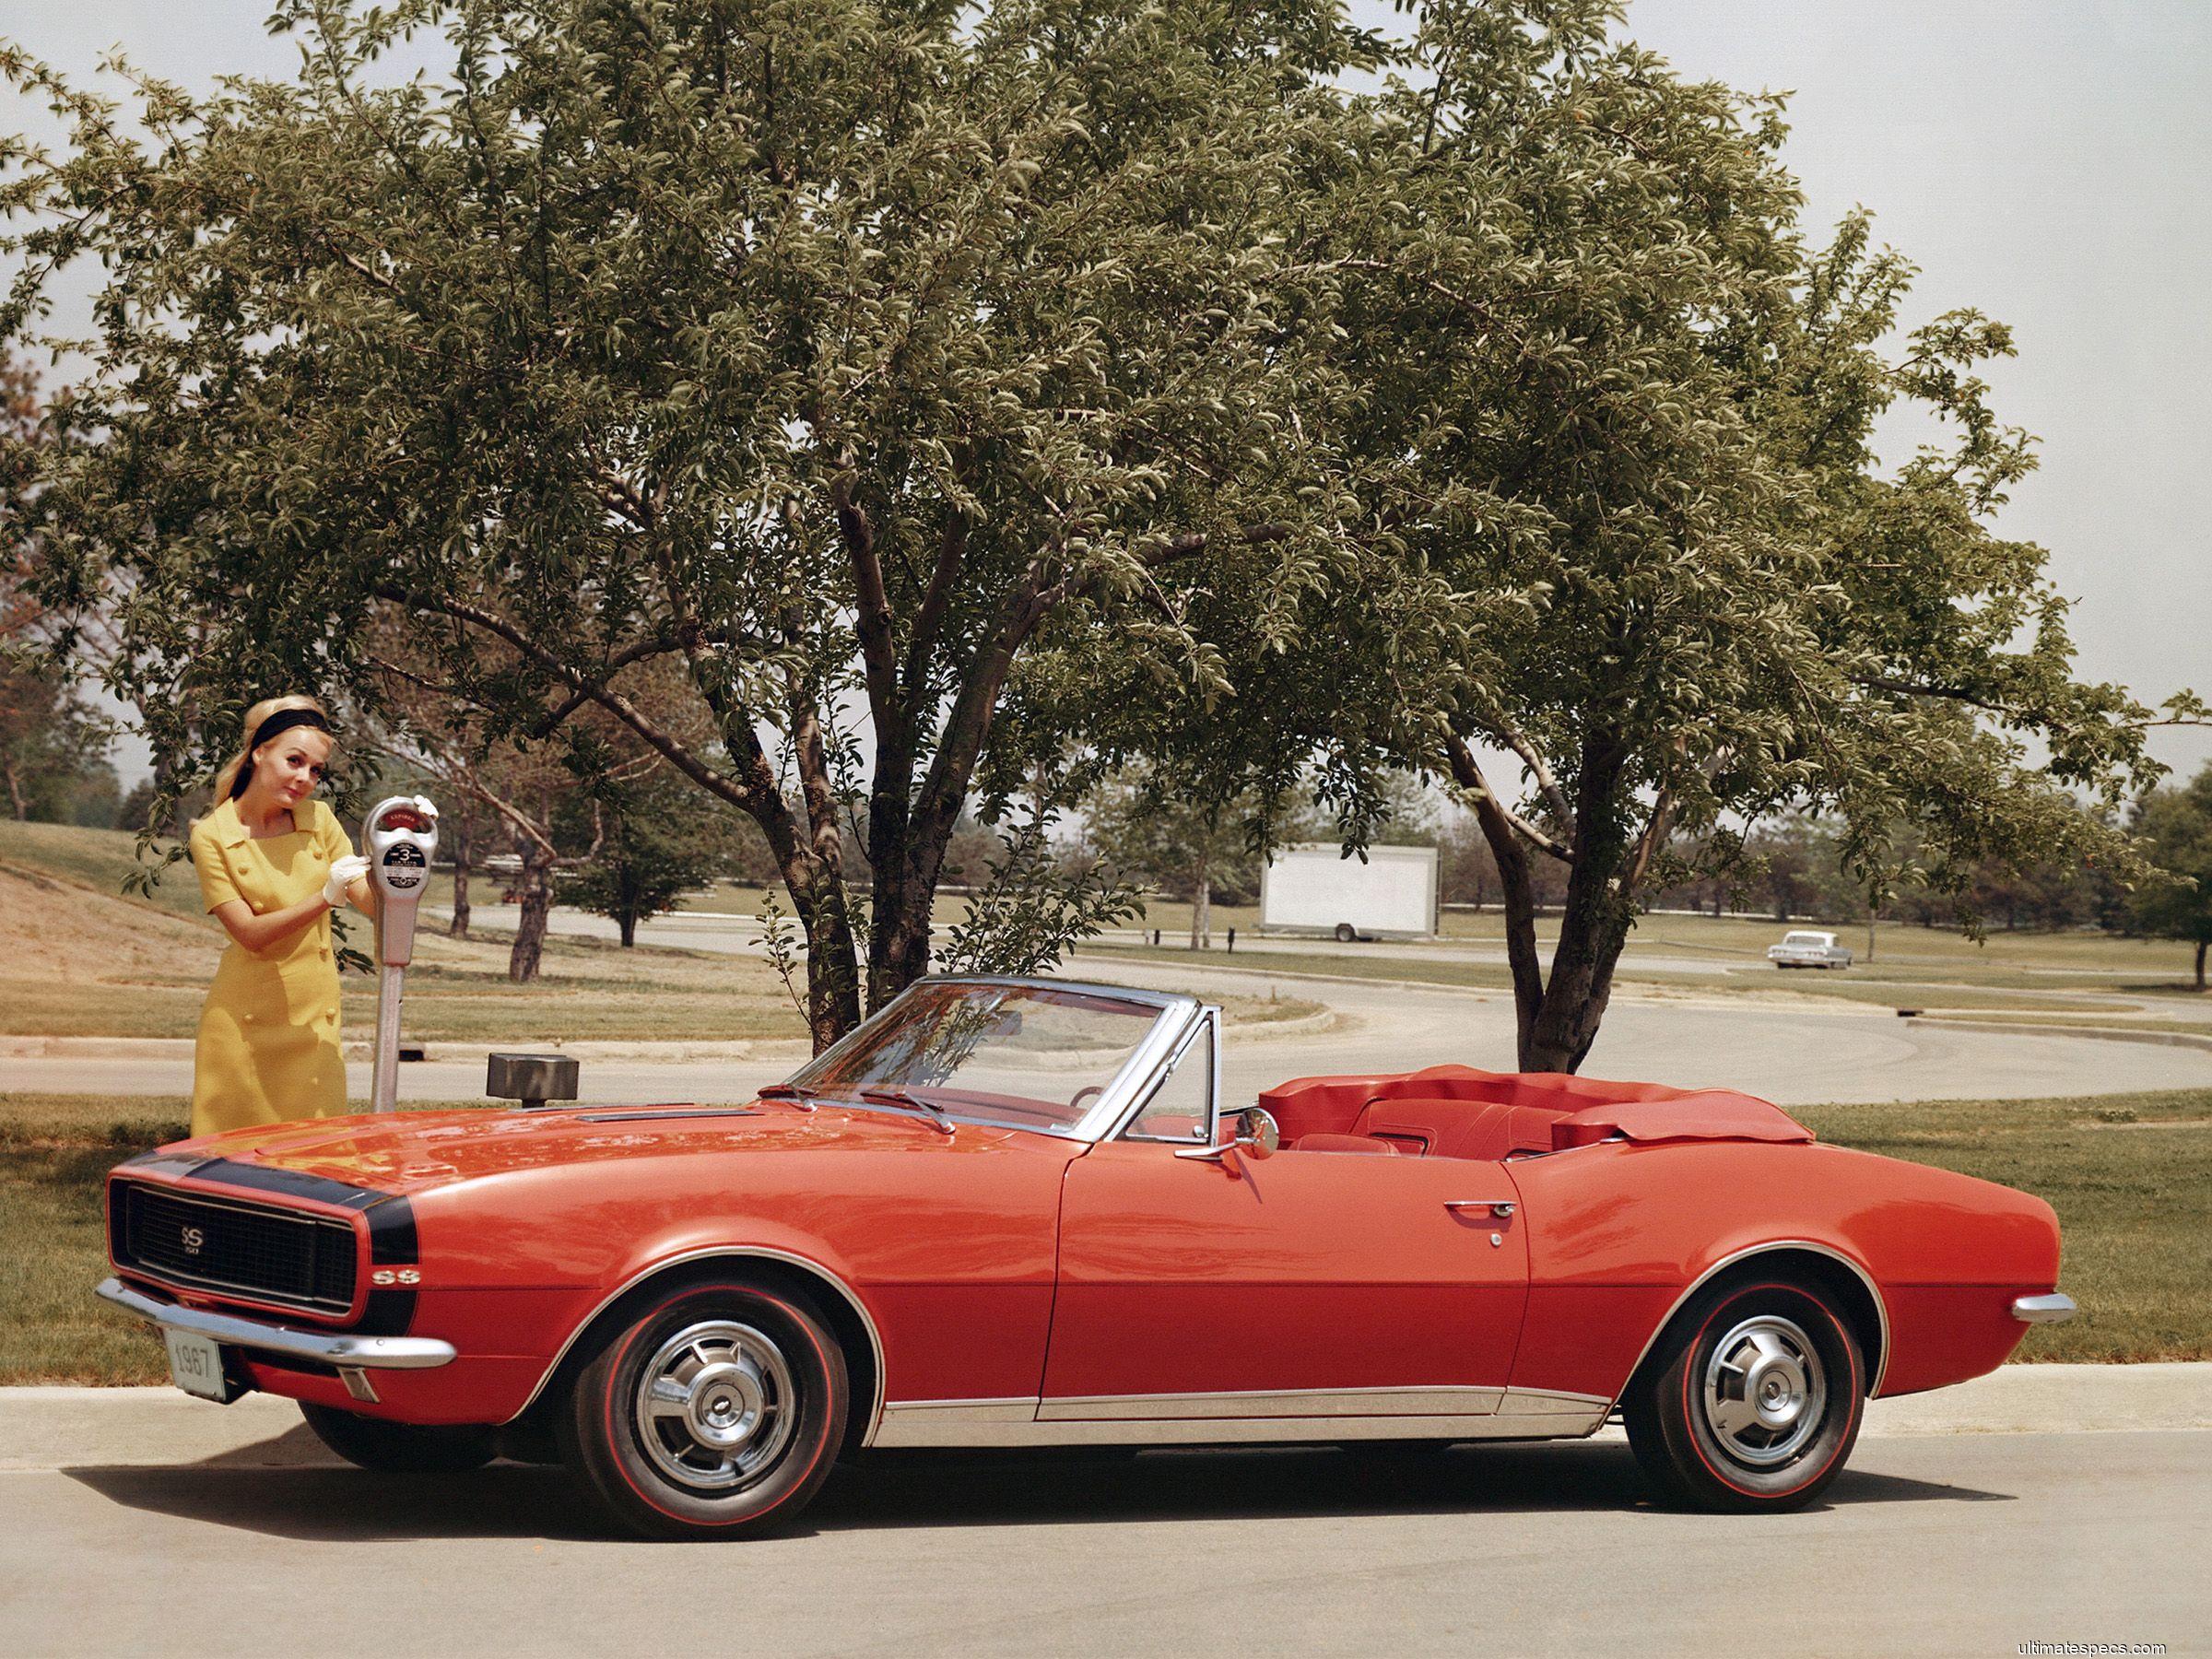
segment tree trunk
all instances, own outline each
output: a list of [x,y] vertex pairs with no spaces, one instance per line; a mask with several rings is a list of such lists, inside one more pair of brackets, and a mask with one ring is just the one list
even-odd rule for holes
[[[924,884],[915,865],[915,850],[902,844],[891,852],[887,842],[886,854],[891,861],[888,877],[879,865],[873,893],[866,1000],[870,1008],[879,1007],[928,971],[935,878]],[[870,826],[871,843],[875,841],[874,826]]]
[[1628,835],[1619,787],[1622,757],[1612,745],[1585,739],[1574,806],[1573,857],[1560,916],[1559,939],[1535,1016],[1526,1022],[1520,1057],[1521,1070],[1574,1073],[1583,1062],[1598,1032],[1630,919],[1630,896],[1617,889],[1616,879],[1628,857]]
[[449,935],[464,938],[468,936],[471,916],[470,888],[471,861],[471,840],[468,830],[466,812],[454,814],[453,850],[453,901]]
[[1474,793],[1477,823],[1489,848],[1499,876],[1506,946],[1516,1006],[1516,1053],[1524,1058],[1528,1051],[1533,1023],[1546,990],[1535,934],[1535,907],[1530,853],[1500,804],[1489,791],[1465,747],[1455,743],[1447,751],[1455,780]]
[[639,918],[634,911],[623,911],[617,918],[621,947],[625,948],[634,947],[636,931]]
[[818,1054],[859,1024],[861,1014],[857,955],[841,874],[834,865],[802,857],[784,878],[806,939],[808,993],[807,1014],[812,1050]]
[[520,904],[515,938],[511,953],[509,973],[511,981],[519,983],[533,982],[538,976],[552,898],[549,861],[535,849],[525,858],[519,891]]
[[2202,993],[2207,989],[2207,950],[2212,947],[2212,941],[2201,939],[2196,942],[2194,957],[2194,989]]
[[1598,918],[1594,924],[1571,923],[1572,906],[1562,917],[1561,935],[1546,994],[1519,1060],[1522,1071],[1575,1073],[1586,1058],[1602,1024],[1627,929]]
[[4,769],[14,817],[18,821],[26,820],[28,816],[26,800],[21,785],[18,770],[11,760]]
[[1210,861],[1201,860],[1195,874],[1192,919],[1191,945],[1193,949],[1210,949],[1211,940],[1210,917]]

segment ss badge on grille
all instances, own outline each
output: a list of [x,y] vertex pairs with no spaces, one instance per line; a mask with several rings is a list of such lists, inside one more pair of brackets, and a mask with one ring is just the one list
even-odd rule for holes
[[419,1270],[412,1268],[375,1269],[371,1276],[372,1284],[380,1287],[396,1285],[415,1286],[420,1283]]
[[197,1255],[202,1250],[206,1241],[201,1228],[188,1226],[182,1230],[180,1239],[182,1247],[187,1253]]

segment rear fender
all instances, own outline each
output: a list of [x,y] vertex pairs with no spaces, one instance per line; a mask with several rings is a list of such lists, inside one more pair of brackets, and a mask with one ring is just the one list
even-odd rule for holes
[[1740,1264],[1790,1250],[1850,1300],[1853,1286],[1873,1304],[1868,1371],[1877,1390],[1906,1392],[1978,1374],[2003,1360],[2018,1334],[1980,1321],[1956,1331],[1916,1310],[1932,1301],[2006,1309],[2010,1295],[2054,1288],[2057,1267],[2056,1218],[2035,1196],[1941,1170],[1815,1143],[1671,1142],[1638,1145],[1617,1141],[1514,1163],[1530,1230],[1532,1300],[1512,1384],[1618,1397],[1668,1323],[1693,1293]]

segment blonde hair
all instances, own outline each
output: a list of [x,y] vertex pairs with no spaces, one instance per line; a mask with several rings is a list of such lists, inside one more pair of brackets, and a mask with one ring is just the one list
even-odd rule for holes
[[230,798],[240,775],[252,760],[251,744],[253,735],[265,721],[279,713],[298,710],[310,711],[328,720],[327,710],[316,698],[302,694],[294,694],[262,700],[248,709],[243,718],[240,750],[217,772],[214,786],[214,801],[218,804]]

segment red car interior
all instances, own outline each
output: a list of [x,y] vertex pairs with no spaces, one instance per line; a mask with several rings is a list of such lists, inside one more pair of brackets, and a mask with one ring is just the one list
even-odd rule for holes
[[1588,1079],[1562,1074],[1493,1074],[1465,1066],[1443,1065],[1408,1074],[1308,1077],[1287,1082],[1259,1095],[1259,1103],[1275,1117],[1286,1146],[1301,1151],[1364,1152],[1497,1161],[1621,1137],[1635,1141],[1700,1139],[1810,1141],[1813,1135],[1769,1102],[1727,1090],[1682,1090],[1658,1085]]

